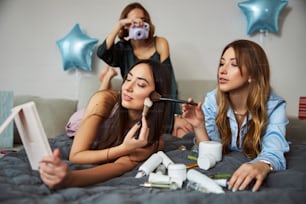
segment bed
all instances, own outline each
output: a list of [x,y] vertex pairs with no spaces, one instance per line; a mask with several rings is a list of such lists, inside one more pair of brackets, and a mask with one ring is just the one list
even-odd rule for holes
[[[51,190],[43,184],[37,171],[32,171],[24,150],[10,153],[0,159],[0,203],[10,203],[15,204],[28,203],[111,203],[115,204],[122,203],[157,203],[161,204],[166,203],[173,203],[177,204],[182,203],[258,203],[306,203],[306,142],[302,142],[290,141],[290,152],[286,154],[287,162],[287,170],[270,173],[259,192],[253,192],[249,189],[238,192],[231,192],[226,189],[224,194],[205,193],[197,191],[191,191],[186,189],[186,184],[185,182],[182,189],[175,190],[152,188],[146,188],[139,185],[147,181],[148,177],[136,179],[137,167],[133,170],[117,178],[92,186],[76,188],[70,188],[58,190]],[[164,151],[170,159],[177,163],[191,164],[196,162],[187,158],[187,157],[194,154],[191,150],[193,144],[192,139],[193,135],[191,133],[182,139],[175,138],[170,135],[164,135],[166,147]],[[218,163],[215,167],[207,171],[196,168],[207,176],[221,173],[231,173],[243,162],[248,160],[242,153],[234,152],[223,157],[222,161]],[[73,164],[67,160],[70,149],[72,143],[72,139],[65,135],[60,135],[54,138],[50,138],[49,142],[52,148],[60,148],[62,158],[66,160],[69,165],[72,169],[87,168],[92,165],[85,165],[81,166]],[[186,150],[181,149],[182,145],[186,146]]]

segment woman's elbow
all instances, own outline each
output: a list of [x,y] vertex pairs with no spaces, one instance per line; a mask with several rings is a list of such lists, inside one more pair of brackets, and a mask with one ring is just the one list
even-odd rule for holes
[[78,154],[79,153],[70,153],[69,157],[69,161],[70,161],[76,164],[85,164],[89,162],[85,162],[81,159],[80,158]]
[[76,160],[75,154],[70,153],[69,156],[69,161],[74,162],[75,164]]

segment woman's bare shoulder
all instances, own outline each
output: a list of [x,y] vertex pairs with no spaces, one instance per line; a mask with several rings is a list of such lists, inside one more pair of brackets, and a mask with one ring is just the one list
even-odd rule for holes
[[160,36],[156,36],[156,41],[157,45],[168,45],[168,40],[164,37]]
[[88,114],[99,113],[103,113],[103,115],[108,115],[113,108],[116,103],[118,103],[119,93],[118,91],[112,90],[100,90],[102,91],[97,91],[90,99],[86,109],[86,113]]
[[170,53],[169,45],[167,39],[163,37],[156,37],[156,48],[158,53],[160,54],[161,58],[161,62],[162,62],[167,58],[169,57]]
[[117,101],[119,96],[119,92],[115,90],[107,89],[103,90],[100,90],[96,92],[91,96],[90,101],[94,101],[97,102],[106,100],[110,100]]

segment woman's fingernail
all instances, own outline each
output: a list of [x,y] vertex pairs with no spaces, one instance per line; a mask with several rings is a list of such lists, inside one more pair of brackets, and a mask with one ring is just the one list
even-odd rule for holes
[[140,119],[137,123],[137,125],[141,125],[142,121]]
[[239,187],[239,191],[241,191],[245,189],[243,187]]
[[253,187],[252,192],[256,192],[258,191],[254,188]]
[[236,188],[234,188],[233,187],[232,192],[236,192]]
[[228,190],[231,190],[232,186],[228,184]]

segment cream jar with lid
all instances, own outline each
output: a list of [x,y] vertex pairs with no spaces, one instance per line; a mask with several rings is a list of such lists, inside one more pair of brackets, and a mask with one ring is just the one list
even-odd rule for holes
[[186,179],[187,170],[186,169],[186,165],[184,164],[170,164],[168,167],[168,175],[172,178],[176,178],[180,179],[184,182]]

